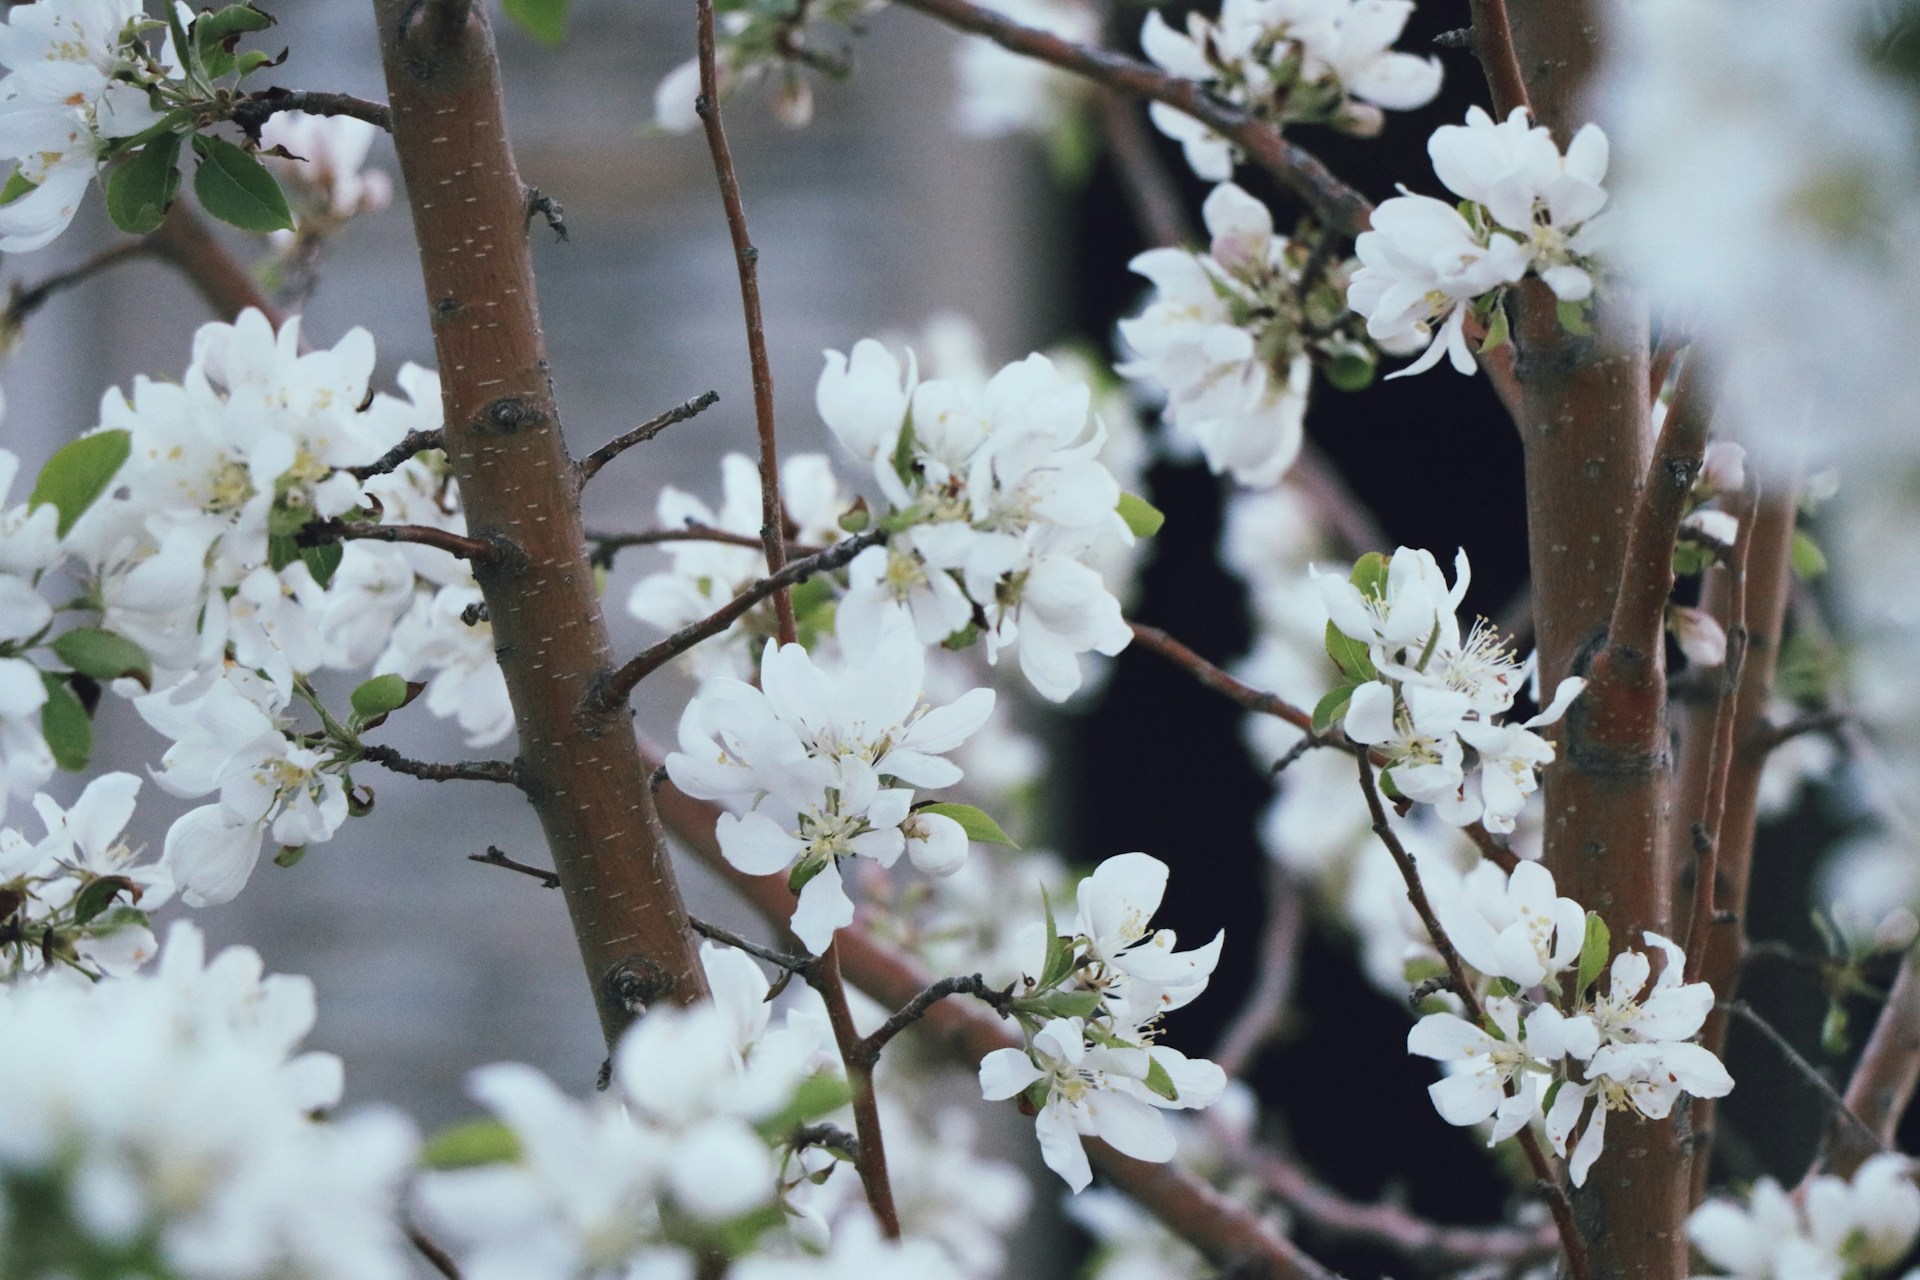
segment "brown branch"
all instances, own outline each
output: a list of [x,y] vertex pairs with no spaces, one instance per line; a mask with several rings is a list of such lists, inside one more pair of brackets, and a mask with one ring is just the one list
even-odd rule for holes
[[127,261],[155,253],[155,247],[149,240],[140,239],[123,242],[101,251],[75,266],[53,274],[29,287],[17,281],[12,286],[10,300],[0,321],[0,333],[11,335],[21,327],[27,319],[53,296]]
[[362,744],[359,750],[360,757],[397,773],[429,781],[478,781],[524,787],[524,780],[516,763],[504,761],[484,761],[449,763],[423,762],[404,756],[392,747],[378,744]]
[[560,877],[553,872],[512,859],[497,847],[490,845],[484,853],[467,855],[468,860],[509,870],[539,880],[547,889],[560,888]]
[[436,429],[409,431],[399,443],[372,463],[348,470],[355,477],[364,480],[395,471],[419,453],[444,448],[443,431]]
[[1199,236],[1190,218],[1180,188],[1163,162],[1137,103],[1128,95],[1112,88],[1098,92],[1099,121],[1134,224],[1145,240],[1160,247],[1174,247],[1196,243]]
[[[1178,1164],[1151,1164],[1129,1158],[1094,1138],[1084,1141],[1091,1163],[1111,1182],[1216,1265],[1224,1267],[1254,1262],[1278,1280],[1334,1280],[1332,1274],[1283,1236],[1250,1207],[1228,1197]],[[713,831],[720,811],[709,803],[693,799],[669,784],[659,789],[659,813],[671,831],[695,855],[736,890],[771,927],[786,931],[795,899],[782,876],[750,877],[725,862]],[[849,979],[884,1007],[900,1007],[926,989],[934,979],[908,956],[855,926],[839,930],[834,944]],[[923,1034],[968,1070],[996,1049],[1021,1046],[1021,1041],[999,1018],[974,1005],[945,1000],[932,1006],[918,1024]]]
[[1736,1016],[1754,1028],[1775,1048],[1797,1076],[1822,1097],[1837,1120],[1845,1121],[1857,1140],[1864,1141],[1867,1156],[1887,1149],[1874,1128],[1853,1111],[1846,1100],[1816,1067],[1801,1054],[1788,1039],[1742,1000],[1718,1003],[1718,1010]]
[[942,979],[931,984],[891,1016],[878,1028],[854,1046],[849,1055],[869,1067],[876,1063],[886,1045],[902,1031],[925,1016],[932,1006],[950,996],[965,994],[982,1000],[1004,1016],[1012,1001],[1011,988],[995,988],[986,983],[980,974]]
[[663,413],[643,424],[615,438],[590,454],[578,464],[580,484],[584,485],[604,466],[625,451],[649,440],[671,426],[692,418],[719,400],[717,391],[709,390]]
[[[1483,1025],[1487,1017],[1462,961],[1436,915],[1422,883],[1416,863],[1393,830],[1373,775],[1373,765],[1364,753],[1356,752],[1359,779],[1372,821],[1372,829],[1388,850],[1407,885],[1408,898],[1447,968],[1454,989],[1474,1025]],[[1525,1126],[1516,1134],[1551,1210],[1565,1255],[1570,1280],[1587,1280],[1587,1245],[1573,1214],[1572,1205],[1556,1171],[1531,1128]]]
[[411,524],[380,524],[333,519],[311,521],[295,535],[296,544],[305,547],[359,540],[420,545],[437,549],[476,564],[495,558],[499,549],[495,544],[435,527]]
[[1473,17],[1472,36],[1474,50],[1485,71],[1493,97],[1496,118],[1503,120],[1516,107],[1530,108],[1526,86],[1513,45],[1513,35],[1504,0],[1472,0]]
[[1301,730],[1317,741],[1323,740],[1312,731],[1312,713],[1300,709],[1276,695],[1247,685],[1207,660],[1161,629],[1136,622],[1129,622],[1134,638],[1144,647],[1179,666],[1206,687],[1225,696],[1247,710],[1274,716]]
[[1284,1027],[1291,1006],[1305,934],[1305,890],[1285,868],[1270,860],[1266,871],[1267,919],[1261,946],[1260,966],[1253,985],[1237,1015],[1229,1025],[1211,1057],[1229,1077],[1241,1077],[1250,1066],[1258,1052]]
[[1920,949],[1908,949],[1888,998],[1841,1100],[1848,1123],[1830,1126],[1822,1150],[1822,1161],[1834,1174],[1850,1178],[1865,1160],[1878,1151],[1892,1149],[1896,1131],[1920,1080]]
[[890,1181],[873,1075],[874,1060],[863,1055],[868,1043],[860,1037],[852,1017],[842,976],[837,937],[804,976],[824,1000],[835,1040],[847,1072],[859,1150],[856,1165],[867,1200],[885,1237],[899,1240],[901,1229]]
[[288,317],[262,293],[249,271],[224,248],[184,199],[176,200],[159,229],[146,239],[154,254],[183,273],[214,312],[230,320],[249,308],[261,311],[277,332]]
[[1647,665],[1646,656],[1664,645],[1666,611],[1674,584],[1672,561],[1677,538],[1695,480],[1701,469],[1708,436],[1708,416],[1699,398],[1697,368],[1683,372],[1681,387],[1669,407],[1630,521],[1624,570],[1608,627],[1608,650],[1599,662],[1629,663],[1638,668]]
[[[761,550],[764,545],[757,535],[742,534],[692,522],[682,528],[648,530],[632,533],[597,533],[589,531],[586,536],[592,547],[591,557],[596,565],[609,566],[618,551],[633,547],[691,541],[714,542]],[[793,547],[794,551],[807,555],[815,554],[821,549]]]
[[462,3],[375,0],[396,154],[413,219],[442,389],[445,448],[473,538],[518,549],[518,555],[489,556],[474,565],[519,731],[521,775],[548,842],[606,1042],[613,1045],[639,1010],[661,1003],[691,1004],[709,995],[674,873],[652,806],[646,771],[631,735],[578,712],[608,664],[611,646],[580,522],[576,474],[563,443],[542,330],[526,222],[526,195],[512,153],[487,7]]
[[1795,738],[1812,734],[1829,734],[1844,728],[1854,721],[1854,713],[1843,708],[1831,708],[1807,713],[1780,725],[1762,725],[1747,740],[1752,750],[1762,753],[1770,753]]
[[723,607],[641,652],[602,680],[583,705],[590,713],[605,714],[622,705],[642,679],[677,655],[722,632],[759,602],[821,573],[843,567],[867,547],[883,542],[889,534],[878,526],[810,556],[789,562],[777,573],[756,581]]
[[722,927],[690,916],[690,927],[701,936],[742,951],[777,967],[788,973],[806,975],[818,962],[818,958],[802,953],[791,954],[777,951],[753,942]]
[[[766,344],[757,276],[758,249],[751,242],[738,179],[723,126],[715,45],[713,0],[696,0],[698,61],[700,93],[696,106],[708,143],[735,254],[751,371],[759,451],[758,460],[762,497],[762,534],[769,576],[777,576],[786,564],[785,523],[780,494],[776,428],[771,370]],[[774,606],[781,643],[791,642],[797,632],[789,593],[783,585],[774,591]]]
[[461,1280],[461,1273],[455,1261],[447,1251],[426,1235],[410,1220],[404,1223],[405,1236],[413,1247],[438,1274],[448,1280]]
[[1364,196],[1333,174],[1322,162],[1268,125],[1210,95],[1194,82],[1165,74],[1149,64],[1108,50],[1089,47],[1018,23],[966,0],[904,0],[905,4],[961,30],[986,37],[1002,47],[1087,78],[1112,89],[1161,102],[1198,119],[1233,143],[1305,203],[1325,226],[1342,235],[1353,237],[1368,227],[1373,206]]
[[391,114],[386,105],[335,92],[301,91],[273,87],[252,94],[234,103],[229,117],[251,140],[259,141],[262,128],[273,115],[295,111],[315,116],[344,116],[361,120],[387,132],[392,132]]

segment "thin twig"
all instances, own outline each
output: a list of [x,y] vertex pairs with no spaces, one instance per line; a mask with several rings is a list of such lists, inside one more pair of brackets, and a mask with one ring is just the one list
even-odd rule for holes
[[961,30],[984,36],[1002,47],[1122,91],[1167,104],[1199,120],[1229,140],[1302,200],[1325,226],[1342,235],[1354,236],[1368,227],[1373,206],[1361,193],[1337,177],[1321,162],[1276,129],[1210,95],[1194,82],[1164,73],[1149,64],[1107,50],[1085,46],[1038,29],[1023,25],[967,0],[904,0],[905,4]]
[[1261,945],[1260,966],[1256,979],[1239,1012],[1222,1036],[1212,1058],[1229,1077],[1241,1077],[1264,1046],[1283,1028],[1291,1006],[1305,935],[1305,896],[1303,886],[1279,863],[1269,862],[1266,875],[1267,921]]
[[314,546],[337,542],[363,540],[420,545],[435,548],[471,562],[480,562],[494,554],[495,548],[492,543],[430,526],[410,524],[377,524],[365,522],[350,522],[336,519],[312,521],[295,536],[300,546]]
[[1753,518],[1758,505],[1755,479],[1740,512],[1739,532],[1733,554],[1728,563],[1728,614],[1725,625],[1727,641],[1720,693],[1713,724],[1707,774],[1709,782],[1703,816],[1694,833],[1697,858],[1689,922],[1683,945],[1687,952],[1685,981],[1699,982],[1707,952],[1707,932],[1713,921],[1719,869],[1718,865],[1732,763],[1735,753],[1735,727],[1741,679],[1749,642],[1747,618],[1747,562],[1752,543]]
[[1824,710],[1806,713],[1780,725],[1769,725],[1750,739],[1752,749],[1764,754],[1769,753],[1795,738],[1806,735],[1831,733],[1846,727],[1854,718],[1854,713],[1844,708],[1830,708]]
[[902,1235],[888,1171],[883,1135],[874,1086],[872,1060],[861,1056],[866,1043],[857,1032],[842,978],[836,938],[804,976],[826,1003],[831,1027],[847,1073],[859,1147],[856,1164],[867,1200],[884,1235],[895,1240]]
[[583,485],[608,463],[625,451],[649,440],[671,426],[692,418],[719,400],[717,391],[709,390],[614,438],[578,463],[578,478]]
[[1247,710],[1274,716],[1305,732],[1318,744],[1326,740],[1313,732],[1311,713],[1297,707],[1275,694],[1256,689],[1240,681],[1204,658],[1163,630],[1136,622],[1129,622],[1133,636],[1141,645],[1185,670],[1203,685],[1227,697]]
[[[758,459],[762,496],[762,535],[770,578],[778,576],[786,562],[784,514],[780,496],[777,441],[771,369],[766,344],[757,275],[758,251],[751,241],[738,179],[723,126],[715,46],[715,20],[712,0],[697,0],[697,52],[700,92],[696,105],[709,147],[735,255],[751,371],[759,452]],[[780,642],[790,642],[797,633],[789,591],[782,585],[772,592]]]
[[391,114],[386,104],[366,100],[336,92],[298,91],[273,86],[241,99],[232,106],[230,118],[251,139],[258,141],[263,127],[272,116],[284,112],[296,111],[315,116],[343,116],[362,120],[385,132],[391,132]]
[[444,437],[441,428],[409,431],[400,442],[372,463],[359,467],[349,469],[349,473],[362,480],[393,472],[419,453],[444,447]]
[[176,200],[159,229],[152,233],[147,241],[155,254],[178,269],[194,286],[208,306],[224,318],[231,320],[249,308],[261,311],[277,333],[288,317],[262,293],[248,269],[229,253],[191,208],[185,198]]
[[[1416,863],[1393,830],[1373,776],[1373,765],[1364,753],[1356,752],[1359,780],[1372,819],[1372,829],[1390,853],[1407,886],[1408,897],[1447,968],[1455,990],[1474,1025],[1482,1025],[1486,1015],[1462,961],[1436,915],[1422,883]],[[1516,1134],[1550,1207],[1566,1255],[1570,1280],[1587,1280],[1587,1246],[1573,1215],[1571,1203],[1556,1171],[1532,1130],[1524,1127]]]
[[790,973],[805,975],[817,964],[817,957],[784,953],[751,941],[725,928],[693,917],[689,917],[690,928],[701,936],[742,951]]
[[[619,551],[633,547],[682,542],[711,542],[762,550],[763,544],[758,535],[738,533],[690,521],[684,527],[648,530],[631,533],[587,533],[591,562],[602,567],[609,567]],[[812,556],[824,548],[790,545],[789,552],[797,556]]]
[[540,880],[545,887],[551,889],[560,887],[560,878],[557,873],[514,860],[497,847],[490,845],[484,853],[467,855],[468,860],[509,870]]
[[1483,856],[1509,875],[1518,865],[1520,860],[1507,843],[1486,829],[1482,822],[1477,821],[1463,829]]
[[1847,1101],[1821,1073],[1777,1030],[1743,1000],[1718,1003],[1719,1009],[1743,1020],[1762,1034],[1779,1052],[1794,1072],[1825,1099],[1835,1114],[1849,1122],[1866,1140],[1874,1151],[1884,1151],[1886,1147],[1872,1126],[1852,1110]]
[[0,333],[12,334],[40,307],[54,295],[124,262],[155,253],[156,249],[147,239],[122,242],[100,252],[75,266],[53,274],[30,287],[15,282],[4,316],[0,316]]
[[931,1007],[949,996],[962,994],[971,995],[985,1002],[1003,1015],[1012,1002],[1011,988],[993,988],[979,974],[942,979],[930,985],[892,1015],[878,1028],[854,1046],[848,1054],[870,1068],[877,1062],[884,1047],[901,1032],[924,1016]]
[[523,785],[519,767],[511,761],[478,761],[451,763],[436,763],[419,761],[403,755],[391,747],[378,744],[362,744],[359,750],[360,757],[394,772],[430,781],[475,781],[510,785],[518,787]]
[[1920,1081],[1920,950],[1909,949],[1843,1097],[1845,1113],[1853,1125],[1829,1130],[1822,1152],[1825,1163],[1838,1175],[1849,1178],[1869,1155],[1892,1147],[1898,1127]]
[[1129,95],[1114,89],[1101,90],[1098,100],[1099,118],[1132,219],[1144,238],[1157,246],[1172,247],[1195,243],[1197,236],[1177,182],[1162,161],[1136,101]]
[[1607,647],[1615,662],[1627,658],[1645,665],[1663,644],[1666,609],[1674,587],[1673,553],[1692,488],[1701,468],[1708,436],[1709,417],[1700,398],[1697,368],[1683,369],[1681,386],[1667,412],[1630,522],[1624,569],[1608,627]]
[[426,1235],[412,1221],[407,1221],[404,1226],[405,1234],[409,1242],[437,1273],[448,1280],[461,1280],[462,1274],[452,1256]]
[[588,697],[588,710],[606,713],[622,705],[640,681],[663,664],[701,641],[722,632],[761,600],[819,574],[844,566],[868,546],[877,545],[888,536],[885,530],[876,527],[815,554],[789,563],[777,573],[755,582],[720,609],[648,648],[608,676]]
[[1516,106],[1531,109],[1526,86],[1516,55],[1505,0],[1473,0],[1473,47],[1487,77],[1493,96],[1496,116],[1503,120]]

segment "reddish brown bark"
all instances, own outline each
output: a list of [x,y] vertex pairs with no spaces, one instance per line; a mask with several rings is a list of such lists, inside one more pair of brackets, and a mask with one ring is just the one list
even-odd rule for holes
[[401,0],[375,0],[396,146],[414,220],[442,381],[446,450],[462,490],[471,534],[494,548],[475,565],[519,728],[522,778],[546,834],[605,1034],[611,1043],[639,1010],[658,1001],[691,1002],[707,991],[626,714],[584,714],[591,688],[611,667],[612,655],[579,516],[577,471],[564,446],[550,383],[526,231],[528,206],[509,145],[493,44],[484,5],[450,12]]

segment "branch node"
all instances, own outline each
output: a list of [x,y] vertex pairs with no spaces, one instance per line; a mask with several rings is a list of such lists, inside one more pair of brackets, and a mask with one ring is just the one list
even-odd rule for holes
[[490,845],[484,853],[466,855],[469,861],[499,867],[537,879],[547,888],[552,889],[560,887],[561,882],[558,874],[514,860],[497,847]]
[[542,216],[546,224],[555,234],[559,243],[570,243],[570,235],[564,216],[564,209],[560,202],[542,192],[539,188],[530,186],[526,190],[526,220],[524,230],[530,230],[535,215]]

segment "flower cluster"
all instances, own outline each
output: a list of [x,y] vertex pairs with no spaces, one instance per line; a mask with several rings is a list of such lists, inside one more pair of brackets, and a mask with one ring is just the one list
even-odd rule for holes
[[981,1094],[990,1101],[1021,1097],[1034,1111],[1043,1160],[1078,1193],[1093,1176],[1080,1138],[1095,1136],[1135,1159],[1164,1162],[1174,1155],[1175,1139],[1162,1111],[1204,1108],[1220,1097],[1227,1081],[1218,1066],[1157,1043],[1160,1016],[1189,1003],[1203,992],[1219,959],[1223,934],[1200,948],[1180,953],[1172,930],[1151,930],[1147,924],[1160,904],[1169,874],[1166,864],[1141,852],[1109,858],[1078,887],[1076,916],[1070,933],[1059,933],[1049,910],[1045,934],[1034,939],[1036,955],[1013,990],[1011,1007],[1025,1037],[1026,1048],[996,1050],[980,1062]]
[[[1377,133],[1383,122],[1382,109],[1407,110],[1426,105],[1438,92],[1442,73],[1438,61],[1392,50],[1414,6],[1411,0],[1224,0],[1217,21],[1191,12],[1184,35],[1167,25],[1157,10],[1149,14],[1140,40],[1147,55],[1170,74],[1197,82],[1213,94],[1271,124],[1324,123],[1360,136]],[[1223,181],[1231,177],[1235,158],[1230,144],[1197,120],[1157,102],[1149,110],[1158,129],[1182,144],[1189,166],[1204,180]]]
[[1465,551],[1457,554],[1455,583],[1450,587],[1430,552],[1400,548],[1391,558],[1372,553],[1360,560],[1350,576],[1315,575],[1330,618],[1326,646],[1346,678],[1316,707],[1315,721],[1330,724],[1339,716],[1348,738],[1374,748],[1388,759],[1383,777],[1399,795],[1434,807],[1440,818],[1460,827],[1481,821],[1489,831],[1510,832],[1538,782],[1537,771],[1554,758],[1554,747],[1532,730],[1556,722],[1586,685],[1578,676],[1563,680],[1543,711],[1522,723],[1495,722],[1512,707],[1527,673],[1527,664],[1517,659],[1502,636],[1483,618],[1463,638],[1456,612],[1469,582]]
[[1351,307],[1367,319],[1367,332],[1389,350],[1425,345],[1424,355],[1394,377],[1424,372],[1447,354],[1457,372],[1472,374],[1477,366],[1464,329],[1470,314],[1489,325],[1488,346],[1497,346],[1505,326],[1500,292],[1532,273],[1541,279],[1562,303],[1564,324],[1581,325],[1580,306],[1592,295],[1599,226],[1594,219],[1606,203],[1607,137],[1596,124],[1584,125],[1563,155],[1544,126],[1530,126],[1523,107],[1499,123],[1475,106],[1464,125],[1436,129],[1428,148],[1437,176],[1462,202],[1460,206],[1409,193],[1382,202],[1373,212],[1372,229],[1356,238],[1355,250],[1362,266],[1353,274],[1348,296]]
[[67,229],[111,142],[131,138],[159,122],[163,116],[150,105],[149,88],[162,74],[140,41],[145,16],[142,0],[43,0],[10,8],[0,35],[0,63],[10,72],[0,83],[0,156],[11,170],[0,212],[0,251],[18,253],[41,248]]
[[1270,210],[1232,182],[1213,189],[1202,209],[1211,242],[1207,254],[1162,247],[1140,254],[1128,265],[1153,283],[1157,293],[1143,314],[1120,322],[1120,332],[1137,357],[1118,371],[1162,388],[1167,396],[1166,418],[1196,441],[1212,469],[1253,487],[1272,485],[1291,466],[1300,448],[1314,357],[1336,363],[1350,386],[1370,373],[1374,356],[1368,343],[1343,330],[1350,314],[1345,304],[1347,265],[1335,263],[1307,280],[1310,249],[1275,234]]
[[794,932],[813,953],[821,953],[855,914],[838,866],[841,858],[860,856],[890,867],[904,852],[920,870],[936,876],[953,872],[968,856],[968,835],[954,817],[914,809],[915,788],[950,786],[961,778],[961,769],[942,758],[980,727],[995,704],[992,690],[974,689],[939,709],[925,706],[923,648],[903,616],[894,618],[863,656],[851,656],[835,670],[821,668],[801,645],[768,642],[761,661],[759,688],[725,676],[709,680],[684,711],[679,728],[680,751],[668,755],[665,766],[674,783],[688,795],[738,806],[743,812],[721,814],[716,830],[722,853],[738,869],[757,876],[785,872],[799,897],[792,922]]
[[33,1274],[149,1274],[203,1277],[295,1275],[322,1280],[398,1280],[411,1274],[397,1216],[400,1183],[415,1153],[413,1129],[393,1113],[364,1112],[341,1121],[318,1122],[312,1115],[339,1103],[341,1066],[331,1055],[295,1052],[315,1018],[312,987],[304,978],[262,977],[260,957],[247,948],[230,948],[207,962],[201,937],[190,925],[176,924],[151,975],[88,981],[59,972],[0,987],[0,1040],[15,1050],[0,1056],[0,1210],[8,1235],[0,1256],[38,1260]]
[[502,1124],[502,1158],[424,1175],[416,1196],[421,1215],[475,1280],[587,1280],[601,1276],[689,1275],[695,1256],[753,1254],[733,1274],[808,1276],[823,1264],[806,1259],[802,1250],[822,1251],[836,1263],[869,1256],[881,1273],[958,1277],[949,1258],[927,1241],[885,1247],[853,1221],[834,1228],[805,1197],[832,1173],[837,1157],[819,1146],[794,1141],[800,1127],[841,1111],[849,1097],[823,1009],[810,992],[773,1027],[769,984],[751,958],[708,944],[701,956],[715,999],[691,1009],[656,1009],[626,1033],[615,1052],[608,1095],[578,1103],[532,1067],[501,1063],[474,1073],[471,1092]]
[[1000,370],[978,393],[946,379],[919,380],[911,358],[905,368],[882,344],[867,338],[848,355],[830,351],[815,395],[821,416],[843,447],[870,468],[888,508],[878,516],[890,536],[885,545],[866,549],[850,565],[850,588],[839,605],[843,628],[871,635],[885,612],[904,604],[923,644],[983,634],[989,659],[1016,647],[1021,670],[1041,695],[1059,702],[1083,683],[1077,656],[1088,651],[1117,654],[1132,638],[1116,600],[1091,561],[1104,542],[1132,542],[1134,534],[1120,512],[1123,492],[1098,457],[1106,434],[1097,418],[1089,425],[1090,391],[1037,354]]
[[[724,100],[738,91],[763,82],[772,83],[772,110],[781,123],[798,129],[810,123],[813,112],[813,87],[806,73],[809,69],[834,79],[845,75],[851,65],[846,51],[823,46],[823,34],[835,27],[848,32],[860,32],[865,18],[880,7],[879,0],[749,0],[744,4],[727,6],[718,16],[715,58],[719,96]],[[690,59],[671,70],[655,88],[654,126],[669,133],[687,133],[699,127],[700,76],[697,59]]]
[[[1429,1013],[1409,1032],[1408,1052],[1454,1064],[1454,1072],[1429,1089],[1438,1113],[1452,1125],[1473,1125],[1492,1119],[1491,1145],[1541,1120],[1556,1151],[1568,1156],[1573,1184],[1582,1185],[1604,1146],[1608,1112],[1632,1111],[1651,1119],[1666,1119],[1680,1094],[1720,1098],[1734,1083],[1712,1051],[1691,1042],[1714,1005],[1711,986],[1683,981],[1685,958],[1678,945],[1650,931],[1643,936],[1664,962],[1651,984],[1652,963],[1643,951],[1622,951],[1612,959],[1604,995],[1595,986],[1611,941],[1601,919],[1557,892],[1551,873],[1537,863],[1520,863],[1509,876],[1485,862],[1458,883],[1434,894],[1438,919],[1462,960],[1487,979],[1486,1025],[1477,1025],[1449,1012]],[[1575,970],[1570,996],[1563,975]]]
[[1770,1176],[1755,1181],[1744,1206],[1724,1199],[1711,1200],[1697,1208],[1688,1221],[1688,1235],[1698,1252],[1722,1274],[1746,1280],[1774,1280],[1789,1277],[1869,1277],[1888,1273],[1907,1257],[1920,1233],[1920,1191],[1913,1183],[1912,1162],[1905,1156],[1889,1154],[1871,1157],[1848,1179],[1824,1174],[1811,1179],[1800,1195],[1790,1195]]

